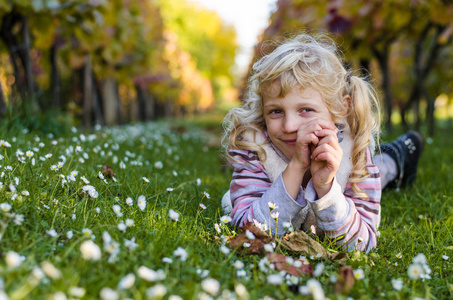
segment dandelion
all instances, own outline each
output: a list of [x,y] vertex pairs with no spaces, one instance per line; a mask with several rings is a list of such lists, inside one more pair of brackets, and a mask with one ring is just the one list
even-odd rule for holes
[[315,271],[314,269],[313,276],[315,277],[319,277],[322,273],[324,269],[324,264],[322,262],[318,263],[315,267]]
[[219,224],[215,223],[214,226],[217,233],[220,234],[221,232],[221,230]]
[[233,265],[235,265],[233,266],[237,269],[243,269],[244,267],[244,263],[242,261],[238,260],[236,260]]
[[100,214],[99,213],[101,212],[100,207],[96,207],[95,209],[96,213]]
[[183,298],[178,295],[170,295],[168,299],[169,300],[183,300]]
[[222,216],[220,219],[221,223],[225,224],[231,222],[232,220],[233,219],[229,216],[225,215],[226,216]]
[[203,193],[206,198],[209,199],[210,199],[210,194],[205,191]]
[[410,279],[415,280],[421,278],[421,275],[424,274],[424,270],[422,265],[420,264],[411,264],[408,268],[407,272]]
[[154,167],[158,169],[162,169],[163,167],[163,163],[161,161],[157,161],[156,163],[155,161]]
[[187,251],[183,248],[182,247],[178,247],[173,253],[174,256],[179,257],[180,260],[182,261],[186,261],[188,255]]
[[172,192],[174,189],[170,187],[169,187],[165,189],[167,190],[165,191]]
[[106,287],[105,287],[101,289],[100,294],[100,298],[103,300],[118,300],[119,298],[119,293],[114,290],[110,288]]
[[279,212],[274,212],[276,213],[271,213],[271,217],[275,220],[277,220],[279,216]]
[[134,226],[134,220],[132,219],[126,219],[125,223],[127,227],[131,227]]
[[128,206],[132,206],[133,205],[133,201],[131,197],[127,197],[126,199],[126,203]]
[[313,225],[311,225],[310,228],[312,234],[316,235],[316,227]]
[[84,296],[86,292],[84,288],[80,287],[71,287],[69,290],[69,294],[74,297],[78,298],[82,298]]
[[51,230],[47,230],[46,232],[49,236],[54,237],[58,236],[58,234],[55,229],[49,229]]
[[147,289],[146,292],[148,298],[151,299],[159,299],[165,296],[167,292],[167,290],[165,286],[161,284],[158,284],[154,286]]
[[122,231],[120,232],[125,232],[127,228],[126,224],[122,221],[117,225],[118,230]]
[[8,203],[1,203],[0,206],[0,210],[4,212],[7,212],[11,210],[12,206]]
[[47,261],[43,261],[41,264],[42,271],[50,278],[55,280],[60,278],[62,274],[61,275],[61,271],[56,268],[53,264]]
[[252,245],[250,243],[244,242],[242,246],[245,248],[248,248]]
[[239,277],[245,277],[247,274],[245,270],[241,269],[236,271],[236,276]]
[[119,205],[115,204],[114,206],[113,204],[113,208],[112,206],[114,213],[118,216],[116,217],[121,217],[124,215],[121,212],[121,207]]
[[173,176],[177,177],[178,175],[176,171],[174,169],[172,172]]
[[307,282],[306,286],[303,286],[299,287],[299,292],[304,295],[308,295],[311,294],[315,300],[318,300],[325,299],[324,292],[320,283],[315,279],[309,279]]
[[127,248],[131,251],[133,251],[139,246],[138,243],[135,242],[135,237],[131,238],[130,240],[126,239],[124,240],[124,244],[126,248]]
[[98,193],[94,187],[95,186],[90,185],[86,185],[82,187],[82,191],[86,193],[88,193],[91,198],[97,198],[99,194]]
[[6,264],[11,267],[15,268],[21,265],[23,261],[23,259],[21,255],[14,251],[9,251],[6,253],[5,260]]
[[43,271],[40,267],[36,266],[32,269],[31,273],[34,278],[35,279],[39,281],[43,279],[45,276],[44,272]]
[[81,244],[80,249],[82,256],[85,260],[89,260],[96,261],[100,259],[101,257],[101,250],[99,246],[95,244],[92,240],[86,240]]
[[5,147],[3,148],[7,148],[11,147],[11,144],[9,142],[2,140],[0,140],[0,146]]
[[135,275],[131,273],[129,273],[120,280],[118,284],[118,288],[121,289],[130,289],[135,283]]
[[26,151],[26,153],[25,153],[28,158],[29,158],[33,157],[34,153],[35,152],[28,150],[30,151]]
[[22,224],[24,220],[24,215],[20,214],[15,214],[13,213],[12,215],[14,224],[17,225],[22,225]]
[[283,277],[279,274],[272,274],[267,277],[267,283],[274,285],[279,285],[283,283]]
[[285,231],[290,232],[294,231],[293,230],[292,226],[290,222],[283,222],[282,225],[285,230]]
[[202,289],[207,293],[211,295],[216,295],[219,291],[220,287],[220,283],[215,279],[209,278],[205,279],[201,282]]
[[250,231],[247,229],[245,232],[246,237],[251,240],[255,239],[255,235]]
[[223,244],[220,248],[220,251],[224,254],[226,255],[230,253],[230,249],[224,245]]
[[92,236],[92,230],[88,229],[90,228],[85,228],[83,229],[82,230],[82,235],[85,237],[91,238]]
[[157,271],[155,271],[144,266],[142,266],[138,268],[137,273],[140,278],[145,280],[149,282],[153,282],[163,280],[166,278],[165,272],[161,269],[160,269]]
[[89,182],[85,176],[81,176],[80,178],[85,184],[89,184],[90,182],[90,180]]
[[146,207],[146,200],[145,196],[141,195],[138,197],[137,204],[140,209],[140,210],[144,211]]
[[170,264],[174,261],[170,258],[168,257],[163,257],[162,260],[162,262],[169,264]]
[[246,288],[243,284],[239,283],[235,285],[235,291],[236,295],[242,298],[246,298],[248,295],[248,293]]
[[268,205],[271,211],[279,207],[274,203],[268,202]]
[[422,253],[419,254],[413,258],[413,263],[416,264],[426,264],[427,262],[426,256]]
[[446,255],[442,255],[442,258],[447,261],[449,258],[450,257]]
[[402,289],[403,285],[403,281],[399,279],[392,279],[391,282],[392,285],[395,290],[400,291]]
[[71,230],[69,230],[66,234],[66,235],[68,239],[72,239],[73,235],[73,231]]
[[270,253],[274,251],[274,249],[272,245],[270,244],[266,244],[265,243],[264,248],[265,251]]
[[365,275],[363,269],[359,268],[359,269],[353,271],[353,273],[354,277],[358,280],[361,280],[365,278]]
[[[202,203],[199,204],[199,206],[204,210],[208,208]],[[0,188],[1,190],[1,186]]]
[[170,218],[171,219],[176,222],[177,222],[179,217],[179,213],[178,213],[172,209],[170,209],[168,213]]
[[53,165],[49,168],[53,171],[57,171],[58,169],[57,165]]
[[403,258],[402,257],[402,255],[403,254],[400,253],[396,254],[396,257],[399,259]]

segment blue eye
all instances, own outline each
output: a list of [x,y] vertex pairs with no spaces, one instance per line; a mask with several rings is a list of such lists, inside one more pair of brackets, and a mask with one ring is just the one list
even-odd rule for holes
[[275,110],[271,110],[270,113],[271,114],[278,114],[282,113],[282,111],[278,109],[273,109]]

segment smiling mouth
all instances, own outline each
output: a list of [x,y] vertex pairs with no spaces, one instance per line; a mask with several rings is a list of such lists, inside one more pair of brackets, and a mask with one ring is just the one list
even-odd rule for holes
[[296,139],[292,140],[283,140],[284,143],[288,145],[295,145],[296,143]]

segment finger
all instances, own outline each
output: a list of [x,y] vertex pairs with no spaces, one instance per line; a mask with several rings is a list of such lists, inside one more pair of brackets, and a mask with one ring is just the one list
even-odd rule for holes
[[341,148],[338,150],[333,147],[329,144],[327,143],[323,143],[325,144],[319,145],[312,151],[312,156],[311,154],[312,159],[318,160],[322,160],[320,154],[325,153],[329,153],[333,155],[338,161],[341,161],[342,155],[343,154]]
[[342,149],[338,141],[338,137],[329,135],[320,139],[318,145],[319,146],[326,144],[330,145],[334,149],[342,154]]
[[315,159],[317,161],[322,161],[326,163],[326,166],[328,169],[336,171],[338,169],[340,162],[339,162],[337,157],[336,157],[331,153],[327,152],[323,152],[316,156]]

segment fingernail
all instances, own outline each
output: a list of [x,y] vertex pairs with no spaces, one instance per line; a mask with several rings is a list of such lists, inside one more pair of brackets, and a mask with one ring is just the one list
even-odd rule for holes
[[318,129],[317,131],[316,129],[314,132],[315,135],[318,135],[319,133]]

